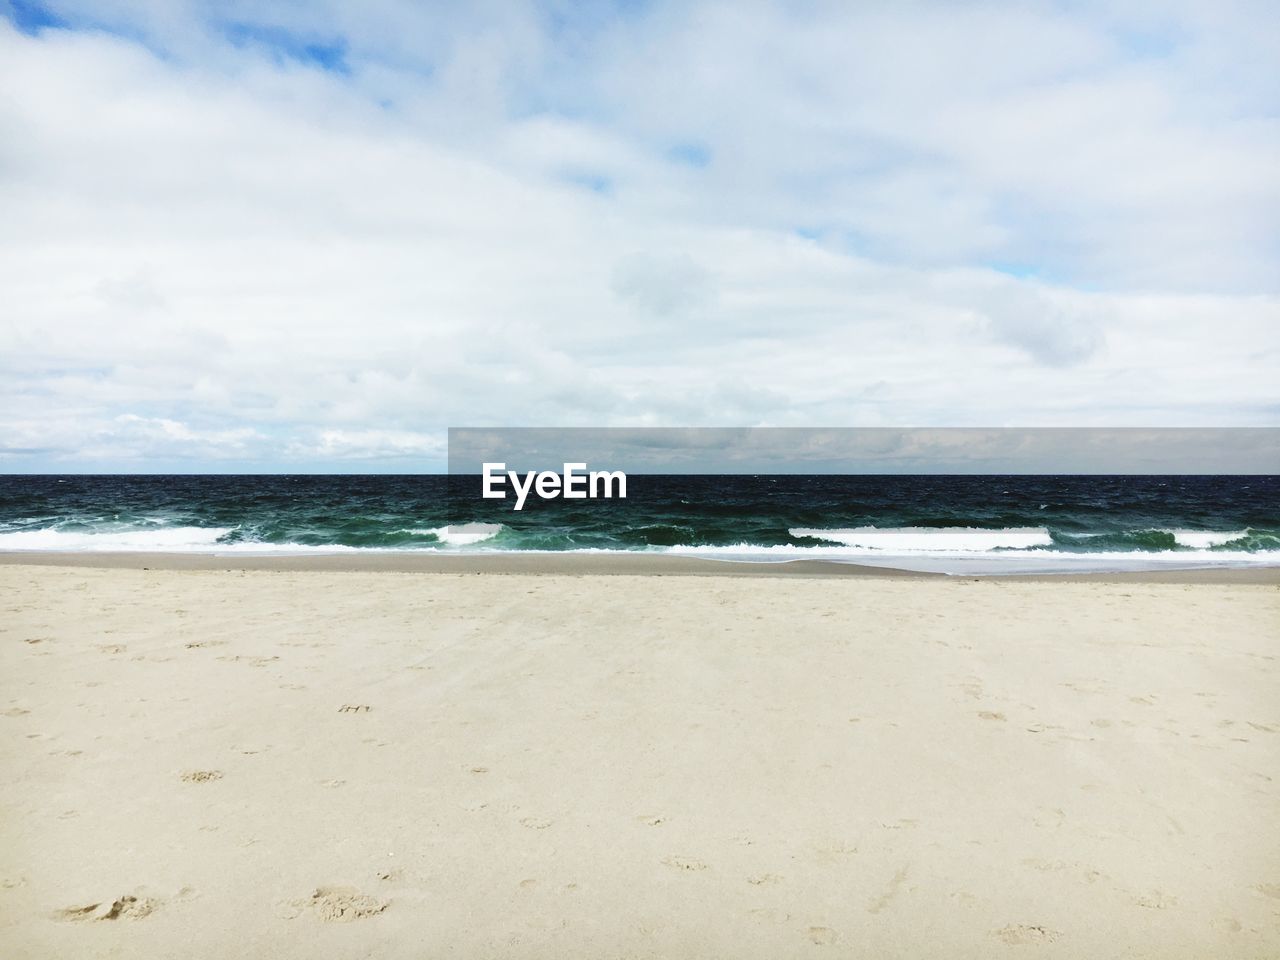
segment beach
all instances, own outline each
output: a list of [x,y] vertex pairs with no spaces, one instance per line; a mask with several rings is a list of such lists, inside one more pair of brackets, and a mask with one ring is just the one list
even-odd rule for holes
[[0,566],[0,953],[7,957],[498,957],[531,958],[1028,957],[1273,958],[1280,954],[1280,592],[1275,569],[1064,578],[963,578],[896,574],[814,563],[773,567],[651,557],[628,562],[455,561],[133,555],[111,558],[6,555]]

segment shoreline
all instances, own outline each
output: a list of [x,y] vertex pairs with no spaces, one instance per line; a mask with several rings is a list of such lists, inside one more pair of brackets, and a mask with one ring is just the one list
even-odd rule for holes
[[772,562],[756,562],[664,555],[513,553],[448,555],[413,553],[405,551],[243,555],[210,553],[174,553],[143,551],[62,552],[56,551],[15,551],[0,553],[0,565],[121,569],[257,571],[280,572],[373,572],[470,575],[655,576],[747,577],[825,579],[989,580],[999,582],[1083,582],[1280,585],[1280,567],[1275,566],[1069,573],[936,573],[838,561],[801,559]]

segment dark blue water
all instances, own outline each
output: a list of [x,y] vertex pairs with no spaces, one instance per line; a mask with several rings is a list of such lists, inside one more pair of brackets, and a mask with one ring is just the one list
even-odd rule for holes
[[0,549],[64,550],[284,551],[370,548],[451,551],[538,550],[646,550],[759,560],[801,557],[873,561],[897,557],[1040,561],[1087,557],[1201,564],[1280,561],[1280,478],[1273,476],[629,476],[626,500],[530,500],[519,513],[509,501],[480,500],[478,478],[452,478],[440,476],[6,476],[0,477]]

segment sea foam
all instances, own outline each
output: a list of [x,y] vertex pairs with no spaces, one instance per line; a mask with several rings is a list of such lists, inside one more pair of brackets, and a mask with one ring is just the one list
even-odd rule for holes
[[1220,546],[1240,540],[1248,536],[1249,530],[1242,530],[1231,532],[1205,531],[1197,531],[1176,529],[1170,531],[1178,545],[1198,549],[1206,549]]
[[1119,551],[1073,552],[1048,549],[932,550],[892,550],[863,546],[829,545],[807,546],[784,544],[761,546],[743,542],[732,545],[680,545],[658,548],[655,553],[749,563],[778,563],[800,560],[814,560],[900,569],[908,571],[969,575],[1036,573],[1082,573],[1150,570],[1271,566],[1280,563],[1278,552],[1223,552],[1204,549],[1156,551]]
[[488,540],[496,536],[503,528],[503,524],[469,523],[422,529],[414,529],[409,532],[416,534],[431,534],[441,543],[453,546],[468,546]]
[[905,527],[897,528],[858,527],[841,529],[793,528],[788,531],[792,537],[817,539],[845,546],[883,551],[887,553],[984,552],[999,549],[1021,549],[1050,546],[1053,542],[1048,530],[1041,527],[987,529],[963,527],[943,528]]
[[60,529],[55,527],[11,531],[0,533],[0,550],[61,551],[168,551],[212,550],[224,546],[217,542],[234,528],[225,527],[155,527],[89,531]]

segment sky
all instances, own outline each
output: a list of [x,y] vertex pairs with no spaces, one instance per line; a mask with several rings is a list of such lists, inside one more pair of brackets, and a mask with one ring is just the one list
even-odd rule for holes
[[0,0],[0,472],[427,472],[444,469],[448,426],[1217,427],[1280,426],[1280,4],[1224,0],[1105,3],[541,2]]
[[729,428],[481,428],[450,428],[448,473],[473,476],[547,471],[565,476],[603,469],[642,474],[872,474],[1064,474],[1147,475],[1204,474],[1206,461],[1213,463],[1213,474],[1280,474],[1280,428],[1059,428],[896,428],[892,427],[846,428],[767,427]]

